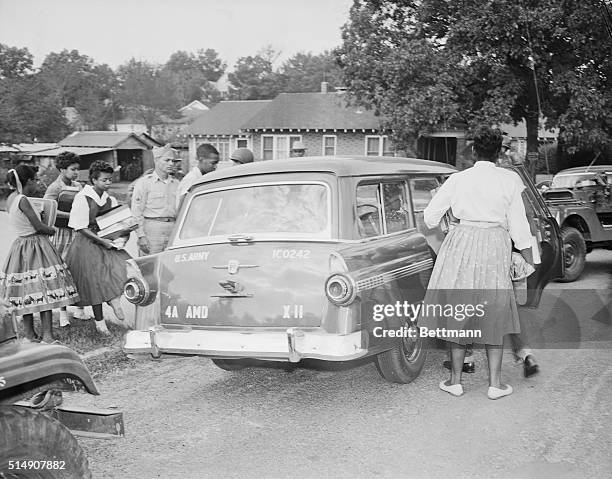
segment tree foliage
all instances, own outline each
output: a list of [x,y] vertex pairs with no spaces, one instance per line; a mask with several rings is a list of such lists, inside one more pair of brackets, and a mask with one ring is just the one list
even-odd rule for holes
[[282,91],[282,84],[278,73],[274,71],[273,64],[280,54],[268,46],[253,56],[240,57],[235,64],[233,72],[228,74],[229,89],[228,91],[230,99],[241,100],[269,99],[273,98]]
[[67,133],[66,126],[62,110],[49,89],[39,76],[32,72],[32,56],[26,48],[9,47],[0,43],[0,142],[13,143],[39,141],[56,141]]
[[180,103],[173,88],[169,72],[163,70],[161,66],[149,62],[132,59],[120,66],[117,71],[118,80],[120,85],[119,98],[122,105],[145,124],[148,132],[151,133],[152,127],[161,121],[162,117],[173,113]]
[[23,48],[11,47],[0,43],[0,79],[13,78],[19,78],[31,72],[33,63],[33,57],[27,48]]
[[561,138],[567,144],[598,149],[610,146],[612,139],[611,120],[612,42],[606,30],[599,0],[487,0],[466,0],[459,2],[448,0],[355,0],[347,23],[343,28],[343,45],[338,51],[338,59],[343,67],[348,87],[358,101],[373,108],[386,118],[400,144],[407,145],[419,136],[437,129],[462,124],[472,127],[480,123],[495,124],[525,120],[527,125],[527,150],[536,152],[540,114],[548,120],[548,127],[559,127]]
[[174,89],[179,103],[183,106],[195,100],[202,101],[209,104],[219,102],[220,95],[214,83],[218,81],[225,72],[226,65],[219,57],[217,52],[212,49],[199,49],[196,54],[180,51],[173,53],[163,68],[163,73]]
[[111,116],[111,105],[112,91],[116,85],[116,80],[113,71],[105,64],[97,65],[92,58],[81,54],[76,50],[64,50],[58,53],[50,53],[44,60],[39,73],[40,77],[62,108],[71,107],[77,110],[82,120],[84,129],[97,130],[106,130]]
[[230,98],[243,100],[270,99],[282,92],[315,92],[320,91],[322,81],[327,81],[331,91],[333,87],[342,86],[343,81],[341,69],[337,63],[335,55],[328,51],[318,54],[300,52],[287,59],[279,68],[275,69],[274,64],[280,54],[271,48],[267,47],[254,56],[243,57],[238,60],[232,73],[228,75],[230,86],[229,90]]

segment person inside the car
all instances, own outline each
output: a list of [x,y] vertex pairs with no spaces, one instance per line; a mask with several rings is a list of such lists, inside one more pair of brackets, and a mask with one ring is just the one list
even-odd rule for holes
[[520,332],[518,312],[510,275],[512,242],[527,262],[533,266],[532,239],[519,185],[515,173],[495,166],[502,143],[501,131],[482,126],[477,129],[474,136],[473,149],[477,160],[471,168],[451,175],[441,187],[424,211],[424,221],[429,228],[435,228],[450,208],[460,224],[450,231],[441,245],[426,293],[425,303],[443,307],[470,304],[475,308],[482,304],[483,315],[466,317],[436,314],[424,315],[418,325],[434,331],[450,331],[451,335],[441,336],[450,343],[452,367],[450,380],[439,382],[440,389],[456,396],[464,394],[461,379],[466,345],[474,342],[474,336],[486,347],[489,370],[489,386],[487,394],[490,399],[497,399],[512,393],[512,386],[501,384],[501,370],[504,335]]

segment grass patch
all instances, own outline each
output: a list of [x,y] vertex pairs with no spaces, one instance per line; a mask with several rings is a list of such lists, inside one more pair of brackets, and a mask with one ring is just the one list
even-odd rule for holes
[[101,380],[113,373],[119,372],[133,366],[135,362],[133,359],[129,359],[121,349],[107,352],[97,356],[85,359],[84,362],[95,381]]
[[53,329],[55,337],[64,345],[74,350],[79,354],[83,354],[99,348],[106,347],[116,349],[120,349],[122,344],[123,335],[126,333],[126,329],[109,321],[105,321],[111,334],[110,336],[101,335],[96,329],[94,320],[81,320],[72,318],[70,327],[59,327],[59,322],[55,320]]
[[[53,325],[53,332],[55,337],[61,344],[70,348],[81,355],[102,348],[107,348],[111,350],[92,357],[85,358],[84,361],[94,380],[99,380],[111,373],[116,372],[132,365],[135,361],[126,357],[121,348],[123,339],[126,329],[107,320],[107,326],[112,335],[104,336],[97,331],[93,320],[82,320],[71,318],[71,326],[60,328],[58,318],[54,318]],[[18,326],[18,333],[20,337],[24,337],[23,326],[19,321]],[[40,323],[35,315],[35,329],[40,333]]]

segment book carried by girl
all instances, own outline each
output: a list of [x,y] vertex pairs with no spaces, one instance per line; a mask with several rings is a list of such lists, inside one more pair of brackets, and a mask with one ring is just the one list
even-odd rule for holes
[[73,279],[66,265],[49,239],[57,230],[41,221],[40,214],[33,206],[27,196],[36,189],[36,170],[29,165],[20,165],[8,172],[8,183],[14,189],[7,201],[7,209],[10,222],[18,236],[12,245],[0,275],[0,298],[6,301],[11,311],[23,317],[23,321],[26,339],[32,341],[41,340],[34,330],[33,313],[40,313],[42,329],[42,342],[54,342],[52,327],[52,310],[70,305],[80,300]]

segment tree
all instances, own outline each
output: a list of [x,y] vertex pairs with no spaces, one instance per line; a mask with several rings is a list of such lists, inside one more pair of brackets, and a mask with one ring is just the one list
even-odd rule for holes
[[196,54],[180,51],[173,53],[163,69],[165,75],[172,84],[181,105],[185,105],[195,100],[199,100],[209,103],[219,99],[220,95],[214,84],[225,72],[226,64],[218,57],[218,53],[212,49],[199,49]]
[[22,78],[0,79],[0,142],[16,143],[37,141],[48,142],[55,142],[67,135],[67,127],[62,110],[44,82],[38,77],[31,74]]
[[240,100],[246,100],[269,99],[273,98],[283,90],[283,81],[281,76],[273,70],[273,64],[280,54],[268,46],[259,52],[254,56],[240,57],[234,67],[234,71],[228,74],[229,90],[229,95],[231,99]]
[[284,62],[280,69],[280,74],[282,78],[283,92],[320,92],[321,82],[325,81],[329,83],[330,87],[338,87],[343,85],[342,71],[337,63],[334,55],[329,50],[317,55],[310,53],[298,53]]
[[548,125],[560,127],[562,140],[569,144],[601,150],[612,143],[609,115],[612,105],[610,94],[612,75],[612,45],[604,24],[599,0],[568,1],[548,0],[488,0],[466,0],[459,2],[448,0],[355,0],[347,23],[343,28],[343,46],[337,51],[349,89],[358,101],[373,108],[386,118],[387,126],[393,128],[400,146],[405,146],[422,134],[457,123],[465,123],[472,127],[480,123],[491,124],[525,120],[527,127],[527,151],[536,153],[538,148],[538,128],[541,115],[547,119]]
[[151,133],[153,126],[161,122],[164,115],[172,115],[181,104],[173,88],[171,73],[163,70],[160,66],[148,62],[132,59],[118,68],[117,73],[119,84],[119,99],[127,110],[145,123],[149,135]]
[[21,142],[44,141],[54,142],[66,135],[66,126],[62,110],[60,106],[43,81],[36,75],[32,73],[32,62],[33,58],[27,48],[17,48],[0,44],[0,142],[17,143]]
[[33,57],[27,48],[22,48],[12,47],[0,43],[0,79],[22,77],[31,72],[33,63]]
[[71,107],[76,108],[87,129],[98,129],[105,130],[110,120],[112,91],[115,87],[116,81],[113,71],[106,65],[97,65],[92,58],[81,54],[76,50],[64,50],[59,53],[50,53],[43,62],[39,74],[42,79],[60,104],[62,108]]

